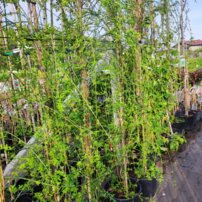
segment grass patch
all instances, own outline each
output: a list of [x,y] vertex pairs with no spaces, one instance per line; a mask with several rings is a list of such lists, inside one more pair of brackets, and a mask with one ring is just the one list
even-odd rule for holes
[[196,58],[189,58],[187,61],[189,71],[192,72],[197,70],[201,68],[202,68],[202,57],[198,58],[200,57]]

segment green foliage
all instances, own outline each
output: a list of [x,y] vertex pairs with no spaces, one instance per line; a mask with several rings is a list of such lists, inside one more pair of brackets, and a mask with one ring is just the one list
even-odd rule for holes
[[183,136],[176,133],[174,133],[171,137],[170,144],[169,142],[169,147],[171,151],[177,151],[178,150],[180,145],[184,143],[186,143],[186,141],[184,137]]
[[189,58],[187,62],[188,62],[188,66],[190,72],[191,70],[191,72],[201,68],[202,66],[202,58],[196,57],[198,58]]
[[[22,185],[13,183],[8,190],[8,200],[12,200],[24,192],[28,191],[32,193],[34,200],[41,202],[46,201],[91,201],[102,201],[103,197],[112,200],[114,192],[120,192],[125,198],[135,194],[134,186],[129,179],[130,172],[139,177],[154,178],[159,176],[160,172],[155,163],[157,157],[167,150],[168,139],[162,135],[169,133],[169,121],[168,113],[173,110],[175,103],[173,95],[178,88],[177,77],[177,71],[174,67],[176,54],[169,46],[173,35],[168,29],[166,35],[163,31],[164,21],[154,26],[155,17],[160,14],[165,15],[169,8],[154,4],[150,1],[143,1],[140,6],[131,1],[102,0],[98,1],[79,1],[65,0],[54,2],[51,8],[59,13],[58,20],[62,25],[59,29],[50,22],[37,27],[34,32],[30,27],[37,26],[29,21],[30,28],[24,23],[18,23],[16,30],[10,26],[2,29],[9,38],[7,47],[3,47],[3,51],[11,50],[14,45],[21,49],[21,54],[15,54],[4,58],[0,79],[4,82],[9,81],[10,89],[8,103],[2,103],[2,134],[1,141],[5,143],[1,147],[8,156],[9,162],[33,135],[37,141],[32,145],[18,167],[18,171],[24,173]],[[182,140],[179,136],[174,135],[169,145],[170,149],[177,149]],[[102,183],[109,178],[113,178],[110,186],[115,191],[111,194],[102,188]],[[16,89],[11,85],[13,77],[19,80],[20,87]],[[17,19],[24,14],[21,7]],[[153,29],[159,36],[150,36]],[[44,11],[41,0],[38,6]]]

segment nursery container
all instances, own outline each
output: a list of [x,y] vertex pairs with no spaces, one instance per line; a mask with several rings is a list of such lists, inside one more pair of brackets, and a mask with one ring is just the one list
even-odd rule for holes
[[[137,192],[135,193],[134,197],[127,199],[121,198],[117,198],[115,195],[114,199],[118,202],[140,202],[140,196],[142,189],[140,183],[136,181],[137,180],[131,178],[131,182],[133,183],[137,183],[137,187],[135,191]],[[105,183],[104,184],[103,186],[105,190],[109,190],[108,189],[110,186],[110,181],[109,181]]]
[[146,179],[141,179],[138,181],[141,186],[142,190],[142,196],[145,197],[153,197],[155,195],[158,185],[158,183],[156,179],[150,179],[152,180]]

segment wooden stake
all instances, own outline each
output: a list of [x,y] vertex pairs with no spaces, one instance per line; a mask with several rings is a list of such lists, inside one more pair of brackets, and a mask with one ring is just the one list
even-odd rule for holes
[[[182,55],[185,59],[185,43],[184,39],[185,27],[184,18],[184,14],[186,10],[185,10],[186,8],[187,0],[180,0],[180,29],[181,43],[181,47],[180,52],[181,50],[181,57]],[[185,116],[188,116],[188,113],[190,109],[190,105],[189,92],[188,85],[189,87],[189,75],[187,67],[187,66],[185,63],[184,70],[184,102],[185,112]]]
[[[136,63],[134,67],[134,74],[136,74],[137,75],[134,82],[136,83],[136,93],[135,93],[139,98],[141,94],[141,89],[140,91],[141,85],[141,67],[142,59],[141,50],[140,46],[136,48],[135,56],[135,63]],[[142,27],[143,13],[142,4],[143,4],[142,0],[135,0],[134,16],[136,20],[136,22],[134,28],[135,32],[138,32],[139,34],[139,42],[142,38]]]
[[[31,28],[32,32],[34,31],[38,31],[38,19],[36,6],[36,2],[32,1],[29,4],[28,2],[28,6],[30,14],[30,20],[32,24],[31,23]],[[36,47],[36,52],[39,68],[39,70],[43,71],[45,70],[43,66],[42,59],[42,51],[40,41],[36,41],[38,40],[34,41],[35,49]]]
[[[19,26],[20,27],[17,27],[16,32],[17,38],[19,35],[19,31],[18,31],[19,29],[18,28],[23,26],[21,24],[21,19],[19,5],[16,3],[14,3],[13,9],[13,13],[16,13],[17,17],[16,19],[15,15],[14,18],[16,20],[14,20],[17,24],[17,18],[18,18]],[[22,49],[21,45],[19,41],[17,42],[19,49],[20,47],[20,53],[19,51],[21,65],[22,69],[24,69],[25,63],[25,61],[23,55],[23,47]]]
[[[84,100],[84,110],[85,108],[84,117],[84,125],[88,131],[89,128],[90,130],[90,112],[88,112],[86,105],[88,103],[89,93],[88,75],[88,72],[85,70],[84,69],[81,73],[82,81],[81,87],[83,100]],[[92,201],[91,185],[90,172],[91,168],[90,164],[91,152],[91,137],[89,133],[89,132],[86,134],[84,134],[83,143],[84,141],[84,149],[86,156],[87,159],[86,166],[87,175],[86,173],[87,188],[88,196],[89,201]]]
[[5,202],[4,189],[5,189],[4,184],[4,180],[3,176],[2,165],[0,165],[0,202]]
[[[2,33],[4,44],[4,49],[7,50],[8,50],[8,45],[6,33],[4,31],[2,27],[2,16],[0,13],[0,33]],[[10,71],[11,81],[11,86],[13,90],[15,85],[14,82],[14,77],[12,71],[12,64],[9,56],[8,58],[8,66]]]

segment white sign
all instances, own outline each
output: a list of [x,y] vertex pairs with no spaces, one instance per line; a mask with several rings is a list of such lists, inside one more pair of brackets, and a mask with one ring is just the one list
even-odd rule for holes
[[180,58],[180,67],[185,67],[186,62],[185,58]]

